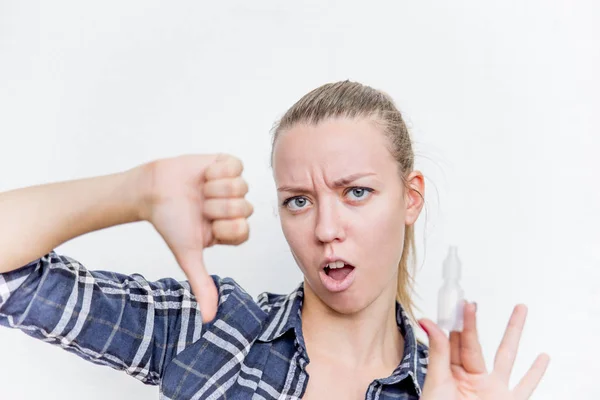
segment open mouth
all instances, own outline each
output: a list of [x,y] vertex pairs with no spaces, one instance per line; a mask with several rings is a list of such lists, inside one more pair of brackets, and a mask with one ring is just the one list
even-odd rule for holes
[[351,265],[347,264],[342,261],[336,261],[326,265],[324,269],[325,274],[331,278],[336,281],[342,281],[353,271],[355,267]]

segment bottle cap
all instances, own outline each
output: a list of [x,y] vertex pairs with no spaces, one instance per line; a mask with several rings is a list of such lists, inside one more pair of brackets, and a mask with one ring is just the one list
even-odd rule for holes
[[450,246],[448,254],[443,264],[443,276],[445,280],[456,280],[460,279],[461,275],[461,262],[458,256],[457,246]]

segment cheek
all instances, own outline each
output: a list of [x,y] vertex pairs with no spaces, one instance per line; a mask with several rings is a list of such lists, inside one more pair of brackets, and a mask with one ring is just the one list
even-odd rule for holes
[[283,233],[290,248],[295,255],[304,264],[310,242],[310,233],[307,229],[306,224],[301,220],[297,218],[281,217],[281,224]]
[[282,217],[281,219],[281,223],[282,231],[286,240],[291,247],[294,247],[294,243],[296,239],[297,235],[294,234],[297,233],[297,230],[294,230],[293,224],[292,224],[286,219]]
[[405,228],[404,213],[400,207],[379,207],[373,213],[370,218],[363,220],[364,226],[360,227],[360,236],[358,239],[366,253],[362,255],[375,262],[373,265],[390,265],[390,267],[397,265],[401,256]]

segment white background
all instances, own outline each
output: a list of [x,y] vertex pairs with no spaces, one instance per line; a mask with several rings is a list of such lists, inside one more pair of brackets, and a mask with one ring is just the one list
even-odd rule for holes
[[[250,220],[252,236],[243,246],[209,249],[206,260],[211,272],[236,278],[254,296],[263,291],[290,292],[302,278],[282,236],[276,213],[276,195],[269,165],[270,127],[299,96],[324,83],[349,78],[390,92],[408,121],[416,144],[417,166],[427,176],[427,208],[418,222],[419,271],[417,276],[420,314],[435,318],[436,292],[441,283],[441,265],[449,245],[457,244],[464,266],[463,286],[469,298],[478,302],[482,342],[490,365],[513,305],[524,301],[531,309],[514,375],[521,376],[539,352],[549,352],[553,361],[534,399],[600,399],[598,377],[600,295],[599,128],[600,55],[599,2],[566,0],[329,2],[236,1],[221,2],[93,1],[0,2],[0,190],[121,171],[152,159],[188,153],[228,152],[242,158],[256,211]],[[158,388],[145,386],[125,374],[82,361],[78,357],[4,327],[0,331],[0,399],[157,399]],[[142,273],[151,280],[166,276],[183,277],[166,246],[149,224],[139,223],[88,234],[58,248],[91,268]]]

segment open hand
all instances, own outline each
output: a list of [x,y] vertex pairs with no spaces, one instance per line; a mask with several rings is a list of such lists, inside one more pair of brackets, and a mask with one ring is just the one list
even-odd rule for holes
[[429,337],[429,365],[421,400],[524,400],[530,397],[544,374],[549,362],[549,357],[545,354],[539,355],[527,373],[513,389],[509,389],[509,380],[516,356],[527,313],[527,307],[521,304],[515,307],[496,355],[493,370],[488,373],[483,357],[476,326],[476,304],[466,302],[464,310],[464,328],[462,332],[450,332],[450,338],[432,321],[425,319],[418,321]]

